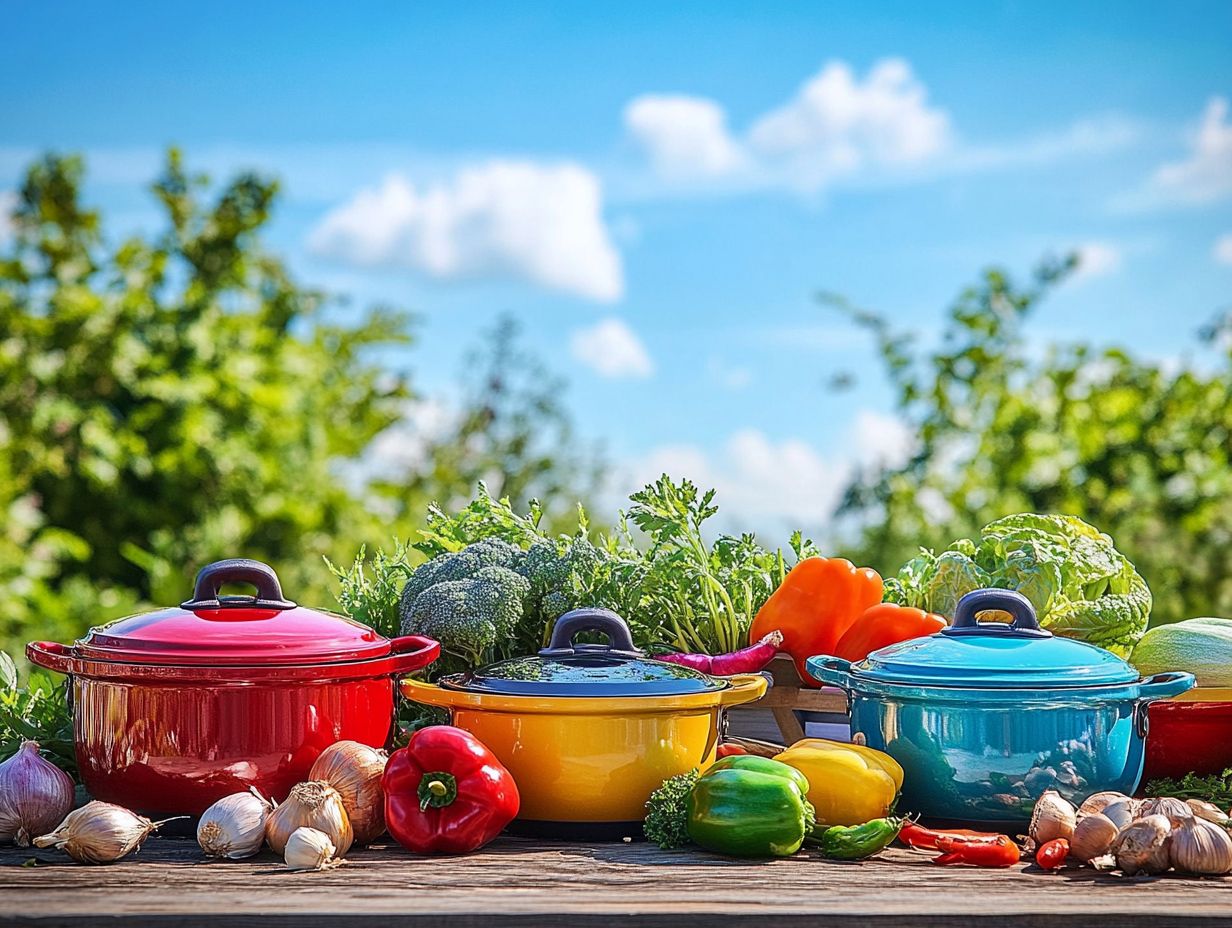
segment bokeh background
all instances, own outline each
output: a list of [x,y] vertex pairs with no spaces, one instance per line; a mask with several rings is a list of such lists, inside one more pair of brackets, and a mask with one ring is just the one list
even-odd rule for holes
[[274,563],[293,599],[330,606],[335,585],[323,557],[347,564],[359,549],[414,537],[430,501],[459,506],[481,480],[519,505],[538,497],[565,530],[580,500],[597,528],[613,523],[627,493],[663,471],[718,490],[717,528],[751,531],[778,546],[798,527],[830,549],[891,573],[919,546],[942,546],[1005,513],[1028,510],[1076,513],[1112,535],[1155,590],[1155,622],[1232,613],[1232,9],[1228,3],[833,3],[577,4],[7,3],[2,12],[0,150],[0,646],[14,654],[31,637],[71,639],[89,625],[152,603],[178,603],[202,563],[241,554]]

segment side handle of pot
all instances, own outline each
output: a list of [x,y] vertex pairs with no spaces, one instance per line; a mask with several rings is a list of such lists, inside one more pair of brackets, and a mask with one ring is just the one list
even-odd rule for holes
[[808,658],[806,662],[808,672],[816,678],[830,685],[839,687],[845,690],[849,689],[851,661],[830,655],[819,655]]
[[441,649],[439,642],[423,636],[412,635],[394,638],[391,642],[392,673],[408,673],[427,667],[439,657]]
[[69,674],[73,672],[74,660],[72,647],[59,643],[46,641],[30,642],[25,649],[26,657],[31,663],[43,668],[62,674]]
[[456,694],[450,691],[445,690],[434,684],[408,677],[402,679],[398,682],[402,695],[413,702],[446,708],[453,708],[456,703]]
[[744,674],[731,677],[729,686],[719,692],[719,704],[724,708],[756,701],[764,695],[769,685],[767,680],[762,674]]
[[1139,686],[1139,693],[1142,700],[1150,701],[1175,696],[1187,691],[1195,685],[1195,677],[1192,673],[1179,671],[1156,673],[1142,681]]

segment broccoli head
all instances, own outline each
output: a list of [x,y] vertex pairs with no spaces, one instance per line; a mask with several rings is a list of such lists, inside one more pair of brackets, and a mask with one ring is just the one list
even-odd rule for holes
[[579,536],[566,543],[545,540],[534,545],[527,551],[522,570],[530,582],[531,592],[531,608],[537,612],[541,620],[550,623],[565,612],[582,605],[588,604],[607,555],[583,536]]
[[500,567],[516,572],[521,572],[524,551],[498,538],[480,540],[458,551],[440,555],[416,568],[411,574],[401,594],[399,610],[404,622],[416,598],[428,588],[442,582],[460,580],[473,577],[482,569],[489,567]]
[[523,603],[530,590],[530,584],[523,576],[502,566],[488,566],[460,579],[447,579],[430,585],[416,596],[402,612],[402,634],[420,634],[436,639],[444,650],[465,660],[472,666],[482,663],[493,647],[511,638],[523,614]]

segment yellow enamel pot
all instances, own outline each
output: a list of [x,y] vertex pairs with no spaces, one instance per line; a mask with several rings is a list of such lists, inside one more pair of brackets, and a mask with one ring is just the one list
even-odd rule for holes
[[[639,834],[647,798],[666,778],[714,763],[723,709],[761,698],[768,683],[759,673],[719,679],[672,664],[649,660],[633,649],[627,626],[613,613],[588,608],[561,616],[554,630],[552,644],[537,657],[505,662],[468,675],[447,676],[437,685],[410,678],[400,681],[401,692],[412,701],[449,709],[452,723],[480,739],[512,773],[522,797],[516,832],[564,837],[620,837]],[[600,630],[609,636],[609,645],[572,644],[572,636],[582,630]]]

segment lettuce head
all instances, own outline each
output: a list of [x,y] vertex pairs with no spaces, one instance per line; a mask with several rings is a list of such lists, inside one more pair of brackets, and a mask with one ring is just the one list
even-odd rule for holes
[[961,539],[939,554],[924,549],[886,583],[886,599],[952,617],[959,598],[972,590],[989,587],[1018,590],[1032,602],[1042,626],[1060,635],[1087,641],[1125,657],[1147,630],[1152,602],[1149,589],[1130,561],[1117,551],[1110,537],[1074,516],[1023,513],[1002,518],[983,527],[978,540]]

